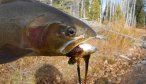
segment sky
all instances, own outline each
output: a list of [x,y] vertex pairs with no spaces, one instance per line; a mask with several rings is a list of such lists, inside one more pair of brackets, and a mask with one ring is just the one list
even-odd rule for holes
[[[102,4],[103,8],[102,6],[103,9],[101,10],[104,10],[106,5],[106,1],[109,1],[107,0],[101,0],[103,5]],[[114,2],[115,1],[117,2],[115,3],[120,3],[121,0],[110,0]],[[146,13],[146,4],[145,5],[145,9],[144,9]],[[144,1],[146,2],[146,0]]]
[[145,2],[144,6],[145,8],[144,9],[146,13],[146,0],[144,0]]
[[[102,13],[105,9],[106,3],[108,0],[101,0],[102,2],[101,1],[102,5]],[[114,3],[119,3],[121,1],[119,0],[110,0]]]
[[[103,4],[104,7],[106,3],[106,1],[109,1],[107,0],[101,0]],[[113,3],[115,1],[117,3],[121,2],[119,1],[121,0],[111,0]]]

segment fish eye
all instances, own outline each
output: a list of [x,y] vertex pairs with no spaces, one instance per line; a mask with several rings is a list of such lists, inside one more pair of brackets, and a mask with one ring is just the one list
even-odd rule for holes
[[66,34],[66,35],[71,37],[75,36],[76,32],[76,29],[72,27],[71,27],[67,29]]

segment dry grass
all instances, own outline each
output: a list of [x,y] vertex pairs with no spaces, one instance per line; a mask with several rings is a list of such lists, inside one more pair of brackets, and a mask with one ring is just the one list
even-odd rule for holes
[[[123,79],[128,77],[124,76],[126,74],[130,72],[132,68],[132,66],[140,60],[145,57],[145,51],[142,49],[138,47],[134,46],[135,41],[126,37],[124,37],[108,31],[103,31],[101,30],[104,35],[106,36],[107,40],[105,41],[98,41],[98,39],[95,43],[95,40],[91,41],[90,40],[91,44],[95,44],[98,47],[99,51],[98,53],[94,54],[96,56],[93,56],[92,60],[95,60],[91,62],[92,70],[92,76],[90,73],[90,77],[89,79],[93,81],[91,82],[88,83],[91,84],[97,83],[95,84],[105,84],[109,83],[114,84],[125,84],[123,80]],[[144,30],[146,34],[146,32],[145,30],[137,29],[133,27],[134,28],[124,27],[124,26],[122,22],[115,22],[110,24],[111,30],[113,30],[119,33],[125,34],[136,38],[140,38],[141,35],[144,34]],[[132,80],[133,79],[128,79],[128,81]],[[106,26],[103,27],[106,28]],[[127,84],[129,84],[128,82]]]
[[[91,58],[90,65],[89,69],[88,82],[87,84],[100,84],[115,83],[119,84],[122,83],[122,79],[124,78],[124,74],[127,74],[131,69],[132,65],[136,63],[139,60],[144,57],[144,53],[142,49],[141,48],[133,47],[133,45],[134,41],[130,39],[117,35],[113,34],[113,33],[101,30],[101,33],[105,35],[107,39],[107,40],[100,41],[96,39],[88,41],[99,49],[99,51],[93,54]],[[4,65],[0,65],[0,84],[46,84],[50,83],[48,84],[77,84],[77,80],[76,67],[75,65],[69,65],[67,64],[68,58],[64,57],[25,57],[23,58],[18,60],[18,61],[10,63]],[[138,30],[134,28],[124,28],[124,26],[122,22],[115,22],[110,25],[113,29],[115,31],[135,37],[139,38],[141,31]],[[83,78],[84,75],[84,64],[82,61],[81,68],[81,72]]]

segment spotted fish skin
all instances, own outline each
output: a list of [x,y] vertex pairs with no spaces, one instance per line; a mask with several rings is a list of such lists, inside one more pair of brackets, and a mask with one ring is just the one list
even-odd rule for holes
[[[39,53],[39,55],[45,55],[54,56],[61,55],[63,56],[77,45],[82,42],[92,37],[96,36],[96,33],[92,30],[93,29],[80,20],[69,15],[55,8],[45,4],[39,2],[34,0],[1,0],[0,3],[0,52],[2,53],[4,52],[2,47],[6,45],[10,45],[23,49],[31,49],[34,51]],[[8,53],[11,54],[13,53]]]

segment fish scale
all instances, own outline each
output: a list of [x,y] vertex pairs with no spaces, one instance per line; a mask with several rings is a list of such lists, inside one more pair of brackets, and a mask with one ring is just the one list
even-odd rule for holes
[[[8,43],[11,45],[18,47],[25,48],[24,46],[28,46],[28,48],[35,50],[42,55],[58,56],[59,55],[63,56],[76,46],[82,42],[88,40],[86,39],[92,38],[96,36],[96,32],[89,26],[80,20],[65,13],[55,8],[45,4],[39,2],[34,0],[9,0],[5,1],[6,0],[1,0],[2,2],[4,1],[4,3],[0,4],[0,29],[1,37],[0,35],[1,41],[0,46],[3,46]],[[42,37],[38,37],[40,38],[34,40],[34,38],[32,37],[36,37],[39,36],[34,34],[34,31],[29,31],[27,30],[32,30],[33,28],[37,28],[34,30],[38,30],[39,27],[43,27],[44,31],[46,31],[46,34],[41,36],[43,36],[44,41],[39,41]],[[73,28],[70,30],[76,30],[75,35],[65,36],[69,34],[64,33],[70,28]],[[42,48],[40,48],[36,49],[38,45]],[[26,36],[30,33],[32,36]],[[39,32],[41,33],[39,34],[45,34],[43,33]],[[62,50],[62,49],[66,49],[67,50]],[[53,31],[53,33],[51,32],[49,31]],[[32,45],[32,43],[34,44],[36,45]],[[40,46],[45,45],[42,47]],[[65,48],[68,47],[67,49]]]
[[19,45],[20,46],[22,38],[22,33],[21,29],[17,26],[13,25],[11,25],[11,27],[7,25],[5,27],[4,24],[2,28],[0,28],[0,46],[4,45],[5,44],[10,44]]

